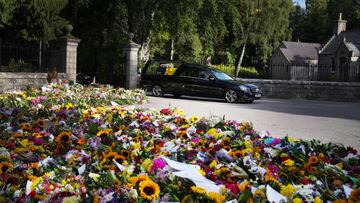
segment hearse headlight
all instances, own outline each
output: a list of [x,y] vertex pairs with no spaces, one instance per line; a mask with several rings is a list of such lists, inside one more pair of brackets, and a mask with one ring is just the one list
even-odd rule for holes
[[244,92],[248,92],[249,90],[249,88],[243,85],[240,85],[239,88]]

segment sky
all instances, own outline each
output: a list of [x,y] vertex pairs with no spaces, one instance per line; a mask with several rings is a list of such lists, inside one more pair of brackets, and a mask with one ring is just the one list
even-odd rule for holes
[[301,6],[303,8],[305,8],[305,0],[295,0],[295,2]]

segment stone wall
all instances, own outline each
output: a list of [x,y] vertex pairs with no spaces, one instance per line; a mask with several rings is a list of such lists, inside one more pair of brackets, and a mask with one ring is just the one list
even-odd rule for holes
[[292,98],[305,99],[312,99],[336,101],[348,101],[346,102],[360,101],[360,83],[329,82],[309,81],[295,81],[273,80],[247,79],[240,79],[241,81],[254,84],[258,86],[262,89],[264,97],[275,98],[284,98],[288,99]]
[[[40,87],[43,85],[48,83],[47,80],[47,73],[22,73],[4,72],[0,72],[0,92],[15,90],[22,89],[20,88],[25,88],[26,86],[31,85],[36,87]],[[67,75],[59,72],[58,77],[59,80],[63,80],[67,78]]]

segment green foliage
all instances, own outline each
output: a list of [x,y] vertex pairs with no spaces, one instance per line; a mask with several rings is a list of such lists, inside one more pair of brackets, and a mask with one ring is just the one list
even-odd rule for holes
[[14,59],[11,59],[8,66],[0,66],[0,72],[32,72],[33,68],[32,64],[28,63],[27,63],[22,60],[15,61]]
[[[260,74],[258,72],[255,68],[256,67],[242,67],[240,68],[239,77],[244,78],[258,78]],[[235,73],[235,66],[233,65],[227,65],[222,64],[218,65],[212,65],[212,68],[216,69],[228,74],[229,75],[233,77],[234,77]]]
[[58,36],[62,35],[62,31],[67,22],[64,18],[60,17],[59,15],[61,11],[67,4],[69,0],[54,0],[50,1],[46,0],[17,0],[17,6],[14,11],[12,20],[11,21],[11,25],[15,31],[17,35],[29,41],[34,40],[42,40],[45,42],[56,39]]
[[13,14],[13,10],[15,9],[16,5],[16,0],[0,0],[0,28],[3,28],[6,24],[7,26],[12,18]]

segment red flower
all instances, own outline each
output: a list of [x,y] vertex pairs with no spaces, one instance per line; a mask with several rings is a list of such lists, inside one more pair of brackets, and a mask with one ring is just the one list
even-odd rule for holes
[[233,194],[237,196],[238,195],[240,191],[239,192],[238,185],[235,183],[225,183],[225,187],[230,190]]
[[165,109],[160,110],[160,113],[164,115],[170,115],[171,114],[171,110],[167,108]]

